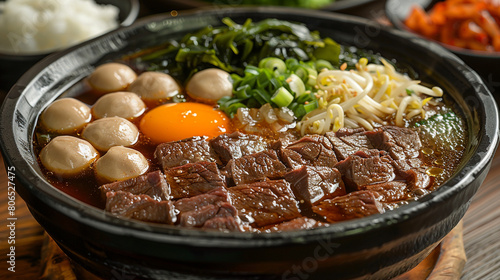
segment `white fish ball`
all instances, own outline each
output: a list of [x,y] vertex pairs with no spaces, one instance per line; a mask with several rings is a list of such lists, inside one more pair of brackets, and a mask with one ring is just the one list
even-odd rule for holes
[[68,134],[77,132],[86,124],[90,122],[91,118],[91,110],[85,103],[73,98],[62,98],[51,103],[42,113],[40,117],[42,126],[44,126],[47,130],[62,134]]
[[196,73],[188,82],[186,86],[186,91],[189,96],[202,102],[215,104],[220,98],[227,96],[232,96],[233,87],[231,79],[229,73],[223,70],[215,68],[209,68]]
[[149,168],[149,164],[147,160],[140,152],[133,149],[120,146],[116,146],[109,149],[105,155],[98,159],[95,165],[95,172],[98,179],[102,182],[110,182],[130,179],[146,173]]
[[89,76],[88,79],[89,84],[100,93],[106,93],[120,91],[125,90],[137,77],[136,73],[129,66],[119,63],[107,63],[97,67]]
[[144,100],[150,100],[154,101],[163,100],[173,97],[180,93],[181,88],[175,80],[174,78],[167,74],[159,72],[144,72],[138,76],[136,80],[130,85],[128,90],[137,94]]
[[120,117],[112,117],[108,118],[99,119],[87,125],[83,130],[82,137],[88,141],[97,149],[101,151],[106,151],[114,146],[131,146],[137,142],[139,135],[138,129],[132,122]]
[[57,175],[64,176],[75,176],[89,169],[91,165],[99,156],[98,151],[88,142],[82,139],[72,136],[58,136],[51,140],[40,152],[40,159],[43,166],[48,170]]
[[115,92],[104,95],[98,99],[92,108],[92,112],[95,118],[116,117],[121,117],[129,120],[137,117],[141,115],[145,110],[146,106],[139,96],[137,94],[130,92]]

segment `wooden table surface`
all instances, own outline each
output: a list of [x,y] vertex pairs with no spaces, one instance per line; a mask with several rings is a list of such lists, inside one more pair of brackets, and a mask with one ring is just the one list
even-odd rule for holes
[[[500,220],[500,152],[497,152],[487,177],[472,202],[463,220],[463,242],[467,259],[461,278],[463,280],[495,280],[500,279]],[[0,228],[0,279],[39,279],[48,280],[47,276],[43,274],[43,266],[41,258],[41,250],[44,239],[44,231],[32,217],[21,197],[17,195],[15,202],[15,215],[16,219],[15,238],[15,251],[16,255],[15,272],[8,271],[8,255],[10,251],[9,236],[11,232],[8,227],[8,180],[5,166],[0,154],[0,219],[2,220]],[[384,21],[381,9],[383,1],[377,3],[369,4],[361,9],[345,12]],[[458,279],[453,276],[441,276],[436,279]],[[147,15],[150,11],[144,8],[140,15]],[[67,279],[61,276],[49,279]]]

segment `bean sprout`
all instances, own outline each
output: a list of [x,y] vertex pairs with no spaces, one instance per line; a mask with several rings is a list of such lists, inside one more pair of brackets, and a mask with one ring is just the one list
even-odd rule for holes
[[329,131],[335,131],[344,127],[353,128],[362,127],[370,131],[375,127],[387,124],[392,118],[396,126],[404,126],[407,120],[419,116],[425,116],[424,105],[434,97],[439,97],[443,96],[443,90],[438,87],[430,88],[420,84],[420,81],[414,80],[403,74],[396,71],[394,67],[382,58],[382,65],[368,64],[366,59],[362,58],[356,65],[356,70],[323,70],[318,74],[316,87],[319,107],[306,115],[298,122],[297,127],[303,135],[310,133],[324,134]]

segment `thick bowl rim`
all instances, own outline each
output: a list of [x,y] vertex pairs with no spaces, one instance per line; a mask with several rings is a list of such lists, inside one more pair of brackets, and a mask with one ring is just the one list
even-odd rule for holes
[[[317,10],[332,11],[341,11],[351,9],[376,1],[377,0],[343,0],[339,1],[335,1],[329,4],[327,4],[321,7],[317,8]],[[181,4],[187,8],[195,9],[202,8],[211,8],[212,5],[217,5],[217,2],[213,3],[208,1],[198,0],[162,0],[165,2],[169,2],[175,4]],[[224,5],[223,3],[222,7],[231,7],[231,5]],[[310,9],[309,7],[305,9]]]
[[[0,60],[13,60],[13,59],[25,61],[39,60],[44,57],[50,54],[62,50],[58,49],[54,49],[56,50],[41,52],[37,52],[24,54],[8,53],[0,51]],[[130,11],[123,20],[119,23],[118,27],[129,26],[134,23],[137,18],[139,14],[140,9],[140,5],[139,0],[127,0],[130,4]],[[117,28],[111,30],[105,33],[112,32]]]
[[[394,0],[387,0],[385,4],[385,13],[387,17],[393,26],[400,30],[411,33],[415,35],[436,43],[439,44],[452,52],[462,57],[466,57],[478,59],[500,59],[500,52],[489,52],[483,51],[473,50],[457,47],[443,43],[439,41],[428,38],[413,31],[406,26],[398,13],[398,9],[394,7],[404,1]],[[424,9],[426,10],[436,3],[434,2],[444,1],[442,0],[411,0],[416,4],[421,4]]]
[[[7,166],[16,166],[18,180],[29,188],[33,195],[56,210],[84,224],[116,235],[134,237],[153,241],[170,242],[196,247],[218,246],[243,248],[308,242],[324,236],[335,237],[346,237],[358,234],[362,231],[371,231],[398,222],[405,221],[418,214],[428,207],[454,195],[464,189],[480,173],[487,167],[495,152],[499,139],[498,109],[491,94],[485,86],[478,75],[458,58],[434,43],[423,40],[411,34],[394,29],[382,27],[382,31],[399,36],[412,41],[419,47],[432,48],[432,50],[443,54],[447,62],[461,67],[468,73],[467,78],[476,84],[475,89],[490,117],[485,119],[485,133],[476,147],[474,160],[469,160],[455,176],[437,190],[419,200],[394,210],[364,218],[343,222],[326,227],[311,230],[262,234],[248,233],[230,233],[210,232],[167,226],[147,224],[115,217],[101,210],[82,203],[54,188],[29,167],[16,148],[16,144],[8,139],[13,137],[12,130],[14,122],[14,108],[22,92],[46,65],[87,44],[105,39],[108,34],[50,56],[30,69],[9,92],[2,106],[0,126],[0,146]],[[344,15],[319,11],[306,11],[289,8],[227,8],[223,12],[279,14],[298,12],[303,16],[334,20],[343,20],[353,24],[376,24],[371,21]],[[169,15],[163,14],[145,18],[128,27],[121,28],[122,31],[147,24],[149,22],[172,17]],[[211,12],[219,15],[222,10],[203,9],[186,12],[180,16],[195,16],[201,13]]]

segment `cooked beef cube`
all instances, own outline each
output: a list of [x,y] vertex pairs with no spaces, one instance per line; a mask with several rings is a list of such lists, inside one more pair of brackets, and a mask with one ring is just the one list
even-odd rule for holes
[[300,217],[295,219],[278,224],[268,228],[262,231],[263,232],[279,232],[284,231],[301,230],[314,228],[319,227],[324,225],[324,224],[320,222],[310,218],[304,217]]
[[227,164],[226,169],[228,176],[230,176],[236,185],[250,183],[264,180],[267,178],[278,178],[283,177],[286,172],[286,167],[278,158],[276,152],[273,150],[269,150],[245,156],[232,160]]
[[336,133],[335,131],[335,136],[339,137],[348,136],[355,134],[364,133],[365,131],[365,129],[363,128],[340,128]]
[[300,138],[298,133],[296,133],[290,132],[294,130],[288,130],[284,132],[280,132],[279,138],[283,141],[286,146],[296,141]]
[[202,228],[204,229],[208,229],[221,231],[226,232],[240,232],[244,231],[244,230],[238,221],[237,218],[231,217],[215,217],[210,219],[205,222]]
[[215,154],[204,137],[193,137],[183,140],[159,144],[155,151],[155,157],[162,167],[165,172],[170,168],[180,166],[185,164],[203,161],[214,162],[218,162]]
[[422,162],[419,158],[411,158],[413,159],[401,160],[397,160],[393,161],[393,165],[398,176],[406,181],[410,189],[425,189],[432,185],[433,181],[433,177],[429,176],[426,172],[426,168]]
[[228,189],[229,194],[233,205],[238,211],[240,218],[253,226],[260,227],[293,219],[300,216],[298,205],[290,188],[289,183],[284,180],[270,180],[268,181],[260,182],[244,185],[239,185]]
[[219,209],[215,216],[205,221],[203,225],[203,229],[211,229],[221,231],[243,231],[243,227],[241,225],[240,220],[238,216],[237,211],[230,203],[226,202],[218,202]]
[[228,202],[216,202],[218,203],[206,205],[195,210],[187,212],[181,212],[179,219],[179,225],[186,227],[200,227],[218,229],[222,231],[229,230],[236,231],[234,230],[243,231],[240,228],[240,221],[235,208]]
[[341,177],[340,173],[336,168],[305,166],[305,165],[301,167],[285,174],[285,179],[289,182],[294,193],[298,200],[302,200],[306,203],[311,205],[326,198],[346,194]]
[[394,160],[393,164],[397,170],[400,170],[405,171],[411,169],[416,169],[425,168],[424,165],[424,164],[420,158],[410,158],[412,159],[400,160]]
[[181,212],[178,216],[179,225],[186,227],[200,227],[208,220],[214,217],[219,210],[219,205],[210,204],[202,207],[198,207],[196,210],[187,212]]
[[279,139],[275,141],[270,144],[270,148],[274,149],[274,150],[278,151],[282,148],[284,148],[294,142],[298,141],[299,139],[299,137],[294,133],[292,133],[288,131],[284,132],[281,132],[280,135]]
[[347,130],[338,130],[341,131],[336,133],[328,132],[324,135],[331,141],[333,148],[338,160],[343,160],[358,151],[373,149],[373,147],[365,134],[364,130]]
[[[307,139],[308,138],[320,143],[326,148],[330,150],[334,149],[333,148],[332,144],[329,140],[329,139],[322,135],[315,134],[311,134],[303,137]],[[300,141],[302,138],[299,140]],[[296,140],[295,142],[297,142]]]
[[255,135],[248,134],[244,134],[240,132],[236,132],[229,134],[223,134],[209,141],[211,146],[215,152],[219,157],[223,164],[227,164],[231,159],[237,158],[259,152],[263,151],[267,149],[268,145],[267,141],[262,137]]
[[365,191],[358,191],[350,193],[346,195],[324,200],[312,207],[314,212],[324,217],[327,221],[331,223],[359,218],[375,214],[384,212],[383,206],[376,198],[377,194],[371,191],[363,190]]
[[393,181],[389,182],[371,185],[367,185],[362,188],[364,189],[376,192],[378,195],[377,200],[381,202],[388,203],[406,200],[410,199],[412,196],[410,191],[406,183],[401,181]]
[[177,167],[171,168],[165,172],[167,182],[169,183],[171,190],[171,196],[175,199],[190,197],[208,192],[213,189],[226,186],[226,181],[222,174],[220,173],[216,163],[212,162],[197,162],[195,163],[190,163]]
[[128,192],[120,191],[111,191],[106,193],[106,211],[116,215],[149,222],[173,224],[175,222],[176,218],[172,201],[169,200],[165,201],[158,201],[152,198],[148,195],[141,194],[137,195]]
[[288,168],[295,169],[303,165],[307,164],[305,160],[303,158],[301,154],[291,149],[282,148],[279,152],[279,155],[281,160]]
[[376,150],[369,150],[367,151],[359,151],[340,162],[335,166],[342,174],[342,178],[346,187],[349,192],[360,190],[362,186],[386,182],[393,180],[395,177],[394,168],[392,165],[393,160],[383,152],[380,152]]
[[377,128],[372,131],[365,132],[367,136],[375,148],[388,151],[391,157],[396,160],[411,158],[415,158],[419,156],[419,151],[422,145],[417,132],[409,128],[402,128],[394,126],[384,126],[386,127]]
[[414,169],[411,169],[407,171],[400,174],[406,181],[411,190],[420,189],[425,189],[432,185],[434,180],[434,177],[432,177],[425,173],[425,171],[418,170]]
[[122,191],[129,192],[133,194],[146,194],[159,201],[164,200],[170,199],[170,188],[166,181],[162,172],[158,170],[141,175],[137,177],[122,181],[115,182],[103,185],[99,187],[104,197],[105,197],[107,192],[112,191]]
[[387,152],[383,150],[371,149],[367,150],[362,150],[355,153],[354,155],[359,156],[364,158],[375,157],[385,157],[392,162],[393,162],[392,158],[389,157]]
[[[180,212],[179,217],[179,225],[186,227],[207,227],[215,229],[215,226],[219,226],[218,230],[230,230],[234,225],[239,227],[240,223],[237,210],[228,202],[223,202],[219,201],[214,204],[210,204],[199,207],[194,210],[188,211]],[[224,219],[227,224],[221,223]],[[207,224],[205,223],[210,222]]]
[[238,215],[237,209],[229,202],[219,202],[220,207],[218,212],[217,213],[217,217],[237,217]]
[[204,194],[202,194],[188,198],[180,199],[174,202],[175,209],[181,212],[187,212],[192,211],[204,206],[214,204],[218,202],[229,202],[229,195],[226,189],[222,187],[219,187],[208,192]]
[[190,227],[200,227],[208,220],[216,216],[219,212],[221,207],[221,203],[225,203],[229,201],[229,197],[225,188],[220,187],[204,194],[197,195],[189,198],[178,199],[174,204],[176,211],[178,211],[178,221],[180,225]]
[[282,160],[286,166],[292,169],[295,169],[303,165],[322,166],[332,167],[337,163],[337,159],[331,147],[332,147],[330,141],[323,136],[317,135],[315,136],[306,136],[282,149],[280,154]]
[[[392,164],[393,164],[394,167],[396,172],[405,171],[406,171],[412,168],[409,161],[407,160],[393,160]],[[415,168],[420,168],[420,164],[422,164],[422,162],[420,159],[416,158],[417,159],[411,159],[414,160],[416,166],[418,166]]]

